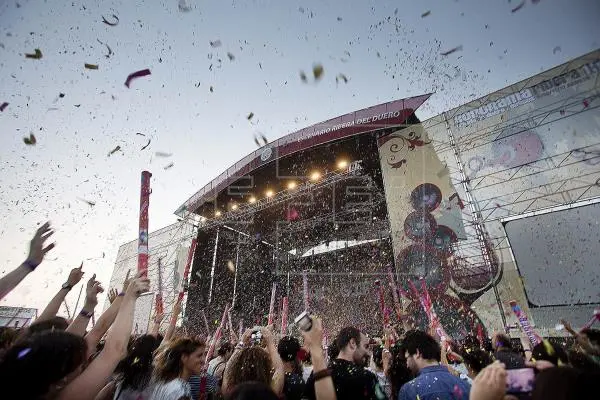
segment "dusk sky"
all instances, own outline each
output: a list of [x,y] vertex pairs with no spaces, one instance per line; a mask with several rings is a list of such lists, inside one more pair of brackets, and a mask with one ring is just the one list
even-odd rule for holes
[[[457,1],[244,1],[76,1],[0,0],[0,102],[10,103],[0,115],[0,273],[4,275],[25,260],[30,239],[39,224],[51,220],[57,245],[46,261],[0,304],[43,308],[65,280],[70,269],[84,261],[85,280],[94,272],[107,285],[120,244],[137,238],[141,170],[153,172],[150,206],[150,231],[175,222],[174,210],[205,184],[256,147],[252,135],[263,133],[270,141],[314,123],[375,104],[434,91],[418,114],[422,120],[545,70],[600,47],[600,2],[593,0],[528,0],[519,10],[512,12],[522,1],[463,0]],[[128,89],[124,84],[127,74],[148,67],[152,75],[134,80]],[[324,77],[316,83],[310,79],[314,62],[324,65]],[[38,144],[28,147],[22,139],[33,132]],[[38,60],[24,57],[38,48],[44,55]],[[302,69],[309,75],[309,83],[303,83],[298,75]],[[119,18],[116,27],[103,23],[102,17],[114,22],[113,14]],[[460,45],[463,49],[446,56],[440,54]],[[66,298],[74,305],[78,288]],[[350,81],[335,83],[340,72]],[[99,65],[97,70],[83,68],[85,63]],[[173,153],[167,158],[154,156],[156,152]],[[255,115],[250,123],[246,117],[251,111]],[[121,150],[109,155],[119,145]]]

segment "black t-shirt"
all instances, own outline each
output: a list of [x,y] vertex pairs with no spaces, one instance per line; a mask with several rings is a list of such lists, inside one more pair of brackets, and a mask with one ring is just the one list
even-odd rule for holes
[[[346,360],[336,359],[331,363],[330,368],[332,378],[336,393],[338,399],[351,400],[355,399],[359,400],[381,400],[386,399],[386,395],[380,385],[376,376],[366,369]],[[311,400],[316,400],[313,374],[311,374],[306,384],[305,397]]]
[[286,400],[298,400],[302,399],[305,389],[305,384],[302,374],[299,374],[290,372],[286,372],[285,377],[283,392],[283,398]]

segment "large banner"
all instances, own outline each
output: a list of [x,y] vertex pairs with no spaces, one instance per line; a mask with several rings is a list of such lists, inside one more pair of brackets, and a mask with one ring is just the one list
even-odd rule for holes
[[[484,229],[494,256],[500,265],[502,279],[498,282],[497,295],[483,291],[472,306],[480,312],[501,306],[509,326],[515,322],[508,305],[509,300],[516,300],[544,334],[557,334],[552,330],[561,316],[570,317],[575,323],[587,321],[592,304],[588,307],[568,305],[536,308],[528,301],[527,290],[533,291],[542,281],[524,280],[513,260],[503,224],[507,218],[516,218],[538,210],[561,206],[600,196],[600,51],[596,51],[447,112],[443,115],[455,142],[456,156],[464,175],[453,174],[453,179],[465,181],[480,223]],[[541,290],[577,291],[575,281],[571,280],[558,287],[546,287]],[[560,241],[549,246],[559,252],[568,251]],[[550,239],[550,235],[541,230],[531,234]],[[577,265],[564,265],[575,273]],[[588,223],[584,215],[579,223]]]

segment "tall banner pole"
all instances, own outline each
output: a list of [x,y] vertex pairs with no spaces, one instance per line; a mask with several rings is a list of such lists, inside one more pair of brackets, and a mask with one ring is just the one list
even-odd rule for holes
[[517,318],[522,331],[524,332],[533,346],[534,346],[541,342],[540,336],[534,331],[529,321],[527,314],[520,307],[515,300],[511,300],[509,303],[513,312]]
[[179,301],[182,301],[186,291],[187,291],[187,284],[191,265],[197,244],[197,238],[193,238],[188,253],[188,255],[184,271],[183,278],[183,282],[182,287],[179,293],[179,298],[178,296]]
[[270,304],[269,309],[268,320],[267,325],[272,325],[274,317],[274,310],[276,294],[277,284],[273,282],[272,288]]
[[141,277],[147,277],[148,265],[148,256],[149,252],[148,247],[148,214],[150,191],[150,179],[152,175],[149,171],[143,171],[141,175],[140,211],[139,220],[138,254],[138,272]]
[[308,283],[308,279],[306,270],[303,270],[302,274],[303,280],[303,291],[304,307],[305,311],[309,311],[309,298]]
[[158,286],[155,301],[155,309],[157,314],[163,314],[164,309],[164,305],[162,295],[163,284],[162,277],[162,259],[160,258],[159,257],[157,266],[158,270]]
[[211,333],[208,321],[205,313],[204,310],[201,310],[201,312],[205,326],[207,332],[207,336],[210,336],[211,334]]
[[392,289],[392,296],[395,310],[398,321],[398,322],[402,322],[403,317],[402,316],[402,306],[401,306],[398,294],[398,288],[395,281],[393,273],[391,269],[392,268],[388,269],[388,277],[391,289]]
[[220,323],[219,327],[218,327],[213,339],[212,339],[206,356],[205,365],[208,365],[208,363],[212,358],[217,343],[221,338],[223,329],[227,318],[227,314],[229,310],[229,304],[226,304],[224,310]]
[[284,298],[283,296],[283,301],[281,315],[281,334],[283,335],[287,335],[287,329],[288,309],[288,298],[286,295]]

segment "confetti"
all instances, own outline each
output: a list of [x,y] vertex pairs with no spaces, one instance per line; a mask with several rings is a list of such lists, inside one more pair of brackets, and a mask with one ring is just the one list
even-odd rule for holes
[[247,115],[247,119],[250,120],[254,117],[254,113],[252,112],[251,112]]
[[20,359],[27,355],[31,350],[31,348],[25,348],[18,353],[17,358],[18,359]]
[[106,58],[110,58],[110,57],[113,53],[113,52],[109,45],[105,43],[104,43],[97,39],[98,42],[103,45],[106,46],[107,50],[108,50],[108,54],[105,55]]
[[178,7],[179,11],[182,12],[187,12],[191,11],[191,6],[189,6],[186,2],[186,0],[179,0]]
[[136,135],[144,136],[145,138],[146,135],[142,133],[138,132],[137,131]]
[[172,156],[172,153],[159,152],[155,152],[155,156],[158,157],[162,157],[167,158]]
[[112,16],[114,20],[114,22],[111,22],[107,20],[103,15],[102,18],[102,22],[107,25],[111,26],[115,26],[118,25],[119,21],[119,18],[114,14],[112,14]]
[[209,43],[211,47],[216,48],[221,46],[222,44],[220,40],[218,39],[214,41],[210,41]]
[[230,61],[232,61],[236,58],[235,57],[232,53],[228,52],[227,55]]
[[431,11],[429,10],[425,12],[421,15],[421,18],[424,18],[430,15],[431,13]]
[[301,81],[305,83],[307,82],[307,78],[306,74],[302,71],[300,71],[300,77]]
[[320,80],[324,72],[324,69],[322,65],[320,64],[315,64],[313,67],[313,74],[315,81],[316,81]]
[[164,170],[167,170],[174,166],[174,163],[172,162],[170,163],[164,167],[163,166]]
[[118,151],[121,150],[121,147],[117,145],[114,149],[109,152],[108,156],[112,155]]
[[28,137],[23,138],[24,143],[27,145],[35,145],[37,142],[35,137],[32,132],[31,134],[30,132],[30,136]]
[[521,3],[511,10],[512,13],[514,13],[518,11],[523,7],[524,7],[524,6],[526,2],[527,1],[523,0]]
[[209,90],[212,94],[214,91],[214,90],[213,86],[210,86]]
[[91,201],[81,198],[78,197],[77,200],[81,201],[87,204],[91,207],[95,206],[96,204],[95,202]]
[[555,48],[554,46],[553,53],[553,54],[557,54],[555,53],[561,52],[561,48],[560,46],[556,46]]
[[235,266],[232,260],[228,260],[227,263],[227,268],[228,268],[230,272],[234,273],[235,271]]
[[458,46],[449,50],[445,52],[439,53],[443,56],[446,56],[458,51],[462,51],[463,50],[463,46],[461,45]]
[[8,102],[3,102],[0,106],[0,112],[3,112],[9,104]]
[[141,151],[145,150],[150,144],[151,143],[151,139],[149,139],[147,144],[141,148]]
[[97,70],[99,69],[97,68],[99,68],[97,64],[93,64],[85,63],[84,66],[86,69]]
[[43,55],[42,54],[41,50],[36,48],[34,52],[34,54],[28,53],[25,54],[26,59],[27,58],[34,59],[41,59]]
[[137,78],[146,76],[151,75],[151,71],[148,69],[143,69],[145,70],[140,70],[133,73],[129,74],[125,82],[125,86],[130,87],[130,84],[132,80]]
[[341,73],[336,76],[336,83],[341,80],[342,81],[345,83],[349,82],[348,81],[348,78],[343,74]]

